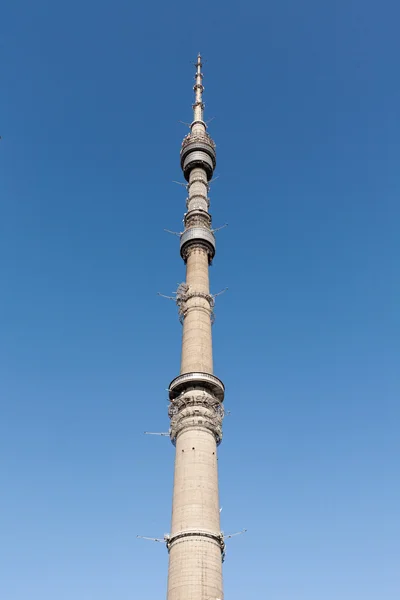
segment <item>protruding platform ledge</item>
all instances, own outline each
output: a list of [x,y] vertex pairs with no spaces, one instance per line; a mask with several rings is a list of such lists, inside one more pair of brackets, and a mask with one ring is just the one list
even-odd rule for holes
[[172,535],[163,536],[169,553],[172,546],[177,543],[181,542],[190,541],[194,538],[197,538],[204,541],[210,541],[215,543],[220,547],[221,553],[222,562],[224,562],[225,554],[225,546],[224,537],[222,532],[218,533],[213,533],[199,530],[195,531],[185,531],[177,533]]
[[183,139],[180,157],[181,155],[181,167],[183,171],[185,179],[189,181],[190,172],[193,168],[200,167],[206,170],[207,180],[211,180],[216,164],[216,159],[215,144],[211,138],[206,132],[202,133],[195,133],[192,131]]
[[212,374],[200,372],[193,372],[191,373],[185,373],[175,378],[169,385],[169,396],[170,400],[174,399],[182,392],[191,388],[203,387],[209,390],[216,398],[222,402],[224,400],[225,388],[223,382],[218,378]]
[[203,227],[191,227],[183,232],[180,239],[180,250],[181,256],[186,263],[187,257],[187,252],[191,245],[200,245],[206,249],[208,253],[210,263],[215,255],[215,237],[212,231]]

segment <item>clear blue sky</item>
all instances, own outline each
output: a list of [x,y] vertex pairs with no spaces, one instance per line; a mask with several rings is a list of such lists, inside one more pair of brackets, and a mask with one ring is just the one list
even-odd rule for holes
[[186,192],[171,181],[180,179],[179,147],[191,114],[193,68],[190,63],[200,49],[204,55],[206,113],[218,152],[217,179],[210,195],[215,226],[230,222],[218,235],[217,258],[210,274],[214,293],[229,285],[229,292],[218,299],[214,333],[215,371],[227,386],[225,436],[220,452],[222,523],[226,534],[248,527],[248,534],[229,541],[224,569],[226,599],[321,600],[396,600],[400,597],[399,270],[400,8],[394,0],[227,2],[173,2],[8,0],[1,9],[0,183],[1,203],[0,234],[1,255],[0,596],[6,600],[92,600],[165,598],[168,553],[162,545],[136,540],[136,534],[161,536],[169,530],[174,451],[168,439],[143,436],[143,430],[165,431],[168,427],[166,386],[179,370],[181,328],[173,304],[155,294],[172,292],[185,275],[176,240],[162,229],[180,230]]

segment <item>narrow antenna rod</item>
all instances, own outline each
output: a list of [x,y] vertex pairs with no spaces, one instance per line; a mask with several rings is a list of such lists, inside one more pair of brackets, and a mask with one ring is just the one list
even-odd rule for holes
[[175,235],[179,237],[182,235],[182,232],[175,232],[168,229],[164,229],[165,232]]
[[165,539],[163,538],[154,538],[143,536],[137,535],[136,537],[140,539],[142,539],[156,542],[165,543]]
[[173,180],[172,182],[182,186],[186,188],[188,187],[188,184],[186,183]]
[[228,225],[228,223],[225,223],[225,224],[217,228],[210,230],[214,233],[219,231],[227,227]]
[[227,291],[228,289],[228,287],[225,288],[219,292],[215,294],[212,294],[212,297],[215,298],[221,295]]
[[245,534],[243,533],[247,532],[247,529],[243,529],[243,530],[230,535],[224,536],[224,540],[227,539],[229,539],[238,535]]
[[194,122],[199,121],[204,123],[203,118],[203,114],[204,106],[202,96],[204,89],[202,82],[203,76],[201,69],[202,65],[201,54],[199,53],[197,58],[196,67],[195,83],[194,87],[195,95],[195,102],[193,106],[194,114]]

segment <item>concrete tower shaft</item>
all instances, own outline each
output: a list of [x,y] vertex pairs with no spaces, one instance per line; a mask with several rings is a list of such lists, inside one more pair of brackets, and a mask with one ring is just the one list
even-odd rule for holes
[[194,115],[189,134],[184,138],[180,154],[182,171],[188,183],[187,213],[184,218],[185,229],[180,239],[180,254],[186,264],[186,281],[180,288],[180,312],[183,325],[181,362],[180,374],[169,385],[170,402],[171,438],[176,447],[171,532],[166,541],[169,552],[168,600],[211,600],[223,598],[222,575],[222,562],[224,554],[224,541],[220,529],[220,519],[217,458],[217,447],[222,438],[224,384],[213,374],[212,331],[214,299],[209,289],[209,266],[215,255],[215,238],[211,226],[208,191],[216,163],[215,144],[207,132],[207,127],[203,119],[203,81],[201,55],[196,62]]
[[212,341],[211,326],[212,299],[209,293],[208,266],[208,254],[204,248],[192,246],[188,253],[186,269],[186,282],[191,293],[186,302],[186,311],[183,323],[181,366],[181,373],[200,372],[213,373]]

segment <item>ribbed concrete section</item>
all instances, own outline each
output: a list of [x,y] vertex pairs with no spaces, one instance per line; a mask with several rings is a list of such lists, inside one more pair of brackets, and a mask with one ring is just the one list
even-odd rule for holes
[[188,211],[190,211],[199,208],[205,211],[208,211],[207,200],[208,189],[207,176],[203,168],[195,168],[190,172],[189,183],[189,188]]

